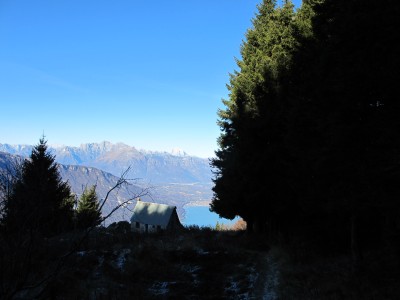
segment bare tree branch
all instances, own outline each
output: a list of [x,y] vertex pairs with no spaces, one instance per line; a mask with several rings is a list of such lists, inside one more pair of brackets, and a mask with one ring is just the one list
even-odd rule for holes
[[4,214],[4,210],[6,205],[6,201],[10,198],[13,188],[17,181],[22,177],[23,167],[23,158],[17,156],[12,158],[5,166],[0,169],[0,220]]
[[[23,248],[18,249],[26,249],[24,254],[20,257],[25,257],[20,263],[21,268],[20,272],[23,273],[18,281],[13,283],[8,288],[3,284],[2,291],[0,291],[0,298],[8,299],[12,299],[20,293],[30,290],[40,289],[35,296],[35,298],[39,297],[45,293],[48,284],[58,276],[65,266],[69,257],[78,251],[89,236],[89,235],[96,227],[109,218],[120,208],[129,209],[129,205],[139,198],[150,194],[150,188],[144,188],[138,193],[133,195],[130,198],[118,203],[114,208],[97,223],[88,228],[79,236],[75,239],[71,241],[69,250],[64,254],[59,256],[54,266],[51,271],[48,271],[46,275],[32,283],[28,284],[28,280],[32,278],[34,270],[32,270],[32,254],[34,250],[34,236],[32,235],[26,238],[23,238],[21,242],[29,243]],[[122,186],[132,184],[129,182],[137,179],[127,179],[126,177],[132,167],[128,167],[122,174],[113,187],[110,188],[100,206],[100,210],[102,209],[109,199],[113,192],[117,192]],[[11,253],[14,246],[10,244],[10,249],[4,249],[4,243],[1,249],[6,250],[1,253],[2,264],[8,258],[3,256]],[[5,278],[8,274],[0,274]]]

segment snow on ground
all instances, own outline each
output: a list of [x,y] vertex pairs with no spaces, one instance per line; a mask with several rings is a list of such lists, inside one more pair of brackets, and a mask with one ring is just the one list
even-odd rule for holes
[[225,288],[225,292],[231,293],[229,294],[239,295],[240,290],[239,283],[233,280],[233,277],[230,277],[228,278],[229,286]]
[[278,299],[277,290],[277,289],[279,285],[279,278],[280,274],[279,269],[279,262],[275,260],[272,256],[268,255],[266,259],[268,268],[266,278],[266,283],[265,281],[263,300],[274,300]]
[[169,290],[168,286],[172,284],[176,284],[176,282],[155,282],[152,286],[152,287],[148,289],[153,295],[158,296],[164,295],[168,294]]
[[187,266],[182,266],[182,271],[191,275],[193,281],[193,285],[197,287],[200,281],[198,279],[198,274],[197,274],[201,269],[201,267],[200,266],[192,265],[185,265]]
[[117,269],[123,270],[125,265],[126,259],[126,258],[131,252],[131,250],[129,249],[124,249],[120,250],[118,255],[115,261],[116,265],[119,268]]
[[249,288],[250,290],[254,289],[255,285],[256,282],[259,276],[259,273],[257,273],[255,267],[253,266],[249,269],[250,271],[250,273],[247,278],[249,283]]

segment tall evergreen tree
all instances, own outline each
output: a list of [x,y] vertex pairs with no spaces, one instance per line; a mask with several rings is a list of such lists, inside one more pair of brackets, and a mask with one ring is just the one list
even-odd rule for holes
[[83,229],[100,224],[102,217],[100,209],[100,206],[96,192],[96,187],[95,185],[88,189],[86,187],[83,193],[78,202],[77,213],[77,224],[78,228]]
[[11,194],[6,204],[6,213],[4,221],[7,230],[11,232],[17,231],[21,232],[38,232],[46,236],[51,236],[72,228],[73,216],[73,203],[71,203],[71,192],[67,183],[62,181],[58,171],[54,156],[49,153],[44,138],[41,138],[39,144],[33,148],[30,158],[24,161],[22,169],[22,176],[15,184]]
[[217,158],[211,161],[216,170],[214,193],[211,209],[222,216],[231,218],[238,214],[249,224],[248,229],[252,230],[254,222],[257,227],[265,227],[266,220],[279,219],[275,216],[284,208],[290,205],[287,201],[290,190],[287,185],[285,171],[286,158],[284,144],[284,140],[286,128],[285,106],[283,101],[281,87],[290,68],[292,54],[296,47],[296,40],[294,36],[296,19],[291,1],[286,1],[283,7],[276,7],[276,2],[272,0],[265,0],[258,8],[259,12],[253,22],[253,28],[247,31],[246,39],[241,49],[242,60],[237,61],[240,70],[231,75],[230,84],[228,88],[230,92],[229,99],[223,101],[226,106],[225,110],[219,111],[219,122],[222,132],[219,142],[220,149],[216,153]]

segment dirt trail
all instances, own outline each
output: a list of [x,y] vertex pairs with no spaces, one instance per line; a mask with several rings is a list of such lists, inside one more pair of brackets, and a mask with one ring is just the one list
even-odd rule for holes
[[257,268],[259,273],[257,280],[255,284],[253,292],[250,297],[250,299],[274,300],[278,299],[277,289],[279,284],[279,263],[270,252],[261,255]]

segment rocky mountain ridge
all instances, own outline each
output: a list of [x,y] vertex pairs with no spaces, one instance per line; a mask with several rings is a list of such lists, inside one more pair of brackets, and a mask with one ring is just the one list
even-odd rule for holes
[[[63,146],[49,147],[49,149],[56,157],[56,161],[61,164],[70,165],[77,165],[98,168],[119,177],[128,167],[132,167],[128,177],[135,178],[139,178],[150,183],[211,183],[212,174],[208,159],[200,158],[188,155],[183,151],[179,149],[173,149],[172,153],[164,152],[156,152],[143,150],[139,150],[134,147],[121,143],[114,144],[106,141],[99,143],[93,143],[83,144],[79,147]],[[18,145],[0,144],[0,151],[23,156],[27,158],[30,154],[33,146],[29,145]]]
[[[125,185],[111,194],[102,211],[103,215],[107,215],[114,208],[120,203],[141,195],[142,200],[177,206],[177,211],[182,221],[185,215],[183,207],[187,204],[192,203],[203,203],[208,201],[212,197],[211,184],[207,183],[175,184],[150,184],[140,179],[131,181],[129,185]],[[107,193],[117,182],[119,177],[112,174],[93,167],[89,167],[74,165],[67,165],[59,164],[59,172],[64,181],[68,181],[72,191],[79,197],[82,193],[85,187],[95,185],[97,186],[96,190],[100,199],[104,199]],[[133,202],[125,208],[122,208],[115,212],[111,218],[107,220],[106,225],[116,221],[129,220],[135,201],[131,201]],[[5,171],[16,160],[21,161],[22,157],[11,153],[0,152],[0,172]]]

